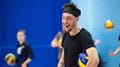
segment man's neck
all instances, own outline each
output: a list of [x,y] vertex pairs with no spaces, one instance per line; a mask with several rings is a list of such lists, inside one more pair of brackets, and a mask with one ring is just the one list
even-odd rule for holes
[[19,42],[20,46],[21,45],[25,42],[23,41],[24,42]]
[[80,32],[80,28],[78,27],[76,27],[72,29],[69,33],[72,37],[73,36]]

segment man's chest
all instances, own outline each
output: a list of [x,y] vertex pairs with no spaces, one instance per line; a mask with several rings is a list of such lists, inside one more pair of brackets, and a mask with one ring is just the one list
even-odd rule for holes
[[81,50],[81,46],[82,48],[81,43],[79,38],[66,38],[63,43],[64,50],[65,49],[71,51],[76,51],[74,52]]

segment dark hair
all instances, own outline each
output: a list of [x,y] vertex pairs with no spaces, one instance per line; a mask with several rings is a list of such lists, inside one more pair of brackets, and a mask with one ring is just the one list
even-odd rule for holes
[[74,3],[66,3],[63,7],[63,13],[70,13],[77,17],[81,15],[81,10],[79,8],[78,9]]
[[22,33],[26,34],[26,30],[24,29],[20,29],[16,32],[18,33],[19,32],[24,32]]

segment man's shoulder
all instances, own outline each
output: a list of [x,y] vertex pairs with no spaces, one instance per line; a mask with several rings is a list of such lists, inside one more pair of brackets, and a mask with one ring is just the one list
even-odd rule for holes
[[64,32],[63,35],[63,37],[67,36],[69,33],[68,32]]
[[25,43],[24,46],[29,48],[31,45],[29,43]]
[[80,32],[80,36],[81,34],[82,36],[85,35],[89,35],[91,33],[89,31],[84,28],[82,28]]

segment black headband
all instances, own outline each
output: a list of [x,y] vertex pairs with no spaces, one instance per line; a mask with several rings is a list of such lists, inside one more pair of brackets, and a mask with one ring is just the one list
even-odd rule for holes
[[79,9],[75,8],[68,7],[64,7],[63,9],[63,13],[70,13],[77,17],[80,16],[81,13]]

